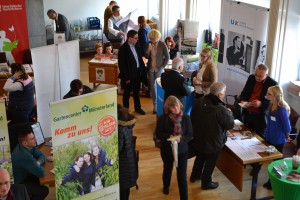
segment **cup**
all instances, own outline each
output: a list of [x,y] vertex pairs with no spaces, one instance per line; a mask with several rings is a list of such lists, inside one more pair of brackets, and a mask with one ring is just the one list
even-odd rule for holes
[[296,159],[293,159],[292,162],[293,169],[298,169],[299,163]]

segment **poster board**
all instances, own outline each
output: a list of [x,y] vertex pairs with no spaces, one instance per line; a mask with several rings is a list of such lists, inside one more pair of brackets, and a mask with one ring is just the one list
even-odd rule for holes
[[13,184],[13,174],[12,169],[11,154],[10,149],[9,136],[8,132],[6,112],[5,102],[4,100],[0,100],[0,143],[0,167],[2,167],[8,170],[9,171],[12,182]]
[[[56,199],[97,199],[102,200],[119,199],[119,178],[118,147],[117,96],[117,87],[111,86],[110,88],[80,96],[51,103],[50,107],[51,119],[51,124],[52,142],[54,149],[53,155],[55,160],[54,165],[56,185]],[[89,160],[94,154],[96,158],[105,156],[105,165],[97,167],[94,162],[88,165]],[[79,172],[74,176],[74,165],[78,166]]]

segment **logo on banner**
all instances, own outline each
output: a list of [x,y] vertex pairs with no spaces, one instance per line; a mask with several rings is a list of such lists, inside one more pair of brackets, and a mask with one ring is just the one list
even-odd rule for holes
[[99,134],[104,135],[102,136],[107,136],[114,132],[114,131],[116,127],[116,120],[113,116],[109,115],[107,116],[105,116],[99,121],[98,126],[98,130]]
[[230,19],[230,24],[236,26],[237,26],[248,29],[249,30],[253,30],[253,28],[248,26],[246,22],[240,21],[234,19]]

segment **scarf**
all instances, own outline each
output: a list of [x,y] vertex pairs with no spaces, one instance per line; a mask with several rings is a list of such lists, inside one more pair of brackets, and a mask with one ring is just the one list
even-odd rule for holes
[[180,113],[176,115],[177,114],[173,114],[171,113],[170,112],[169,117],[172,121],[174,125],[173,131],[173,135],[175,136],[183,134],[182,133],[181,121],[182,121],[183,112],[181,111]]

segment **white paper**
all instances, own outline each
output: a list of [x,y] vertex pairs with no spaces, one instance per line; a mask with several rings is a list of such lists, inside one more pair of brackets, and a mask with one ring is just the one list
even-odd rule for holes
[[172,149],[174,161],[176,168],[178,167],[178,142],[177,141],[173,141],[171,142],[172,146]]
[[93,58],[93,59],[88,62],[95,63],[99,63],[112,64],[116,64],[117,63],[117,59],[101,59],[101,60]]

